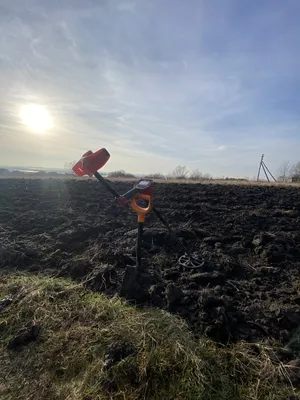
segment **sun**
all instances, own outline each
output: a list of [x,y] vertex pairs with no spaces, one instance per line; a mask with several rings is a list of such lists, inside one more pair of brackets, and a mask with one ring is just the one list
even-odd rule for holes
[[53,127],[52,119],[49,113],[45,107],[40,105],[31,104],[27,104],[22,106],[20,112],[20,116],[22,123],[32,130],[36,132],[45,132]]

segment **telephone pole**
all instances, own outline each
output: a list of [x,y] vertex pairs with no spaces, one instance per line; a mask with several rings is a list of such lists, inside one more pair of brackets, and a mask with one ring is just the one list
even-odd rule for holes
[[266,165],[264,161],[264,154],[262,154],[259,166],[257,178],[257,181],[259,181],[261,170],[262,168],[263,170],[265,175],[268,181],[269,183],[270,181],[270,179],[268,175],[269,174],[272,179],[276,182],[277,182],[276,178],[275,178]]
[[259,165],[258,173],[257,177],[257,181],[259,181],[260,174],[261,170],[264,157],[264,154],[262,154],[261,159]]

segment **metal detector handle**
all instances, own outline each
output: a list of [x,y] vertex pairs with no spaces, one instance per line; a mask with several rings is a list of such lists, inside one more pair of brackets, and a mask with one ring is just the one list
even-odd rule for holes
[[[151,211],[152,207],[151,195],[139,194],[137,194],[131,201],[131,206],[134,212],[135,211],[138,215],[138,222],[140,223],[144,223],[146,214],[147,214]],[[149,202],[147,207],[142,207],[138,205],[136,201],[137,199],[141,199]]]
[[120,197],[122,197],[128,201],[129,201],[133,198],[138,194],[144,194],[150,196],[152,196],[153,191],[152,186],[152,181],[147,179],[142,178],[136,183],[134,187],[125,193]]
[[134,197],[140,192],[140,190],[136,188],[133,188],[131,189],[127,192],[122,195],[122,197],[129,201]]
[[120,196],[120,195],[107,181],[104,177],[97,172],[95,172],[94,175],[97,179],[115,198],[119,198]]
[[165,218],[161,213],[156,207],[153,207],[152,209],[155,214],[158,218],[163,224],[167,229],[170,235],[172,232],[171,228],[170,226]]

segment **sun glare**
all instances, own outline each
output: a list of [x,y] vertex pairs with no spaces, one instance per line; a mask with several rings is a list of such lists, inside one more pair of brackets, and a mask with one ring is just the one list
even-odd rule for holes
[[49,113],[45,107],[40,105],[29,104],[22,106],[20,112],[20,116],[22,123],[32,130],[36,132],[45,132],[50,129],[51,129],[53,125],[51,117]]

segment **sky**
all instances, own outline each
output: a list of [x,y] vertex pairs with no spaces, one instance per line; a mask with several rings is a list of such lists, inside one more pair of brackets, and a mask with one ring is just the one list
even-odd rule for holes
[[[220,177],[255,177],[261,154],[265,152],[265,162],[275,174],[284,160],[300,161],[300,0],[47,0],[0,0],[0,165],[63,168],[64,163],[79,159],[84,152],[104,147],[111,153],[111,158],[104,168],[105,172],[120,169],[135,173],[171,172],[178,164]],[[53,120],[53,128],[43,134],[32,131],[20,122],[20,108],[27,104],[45,105]]]

